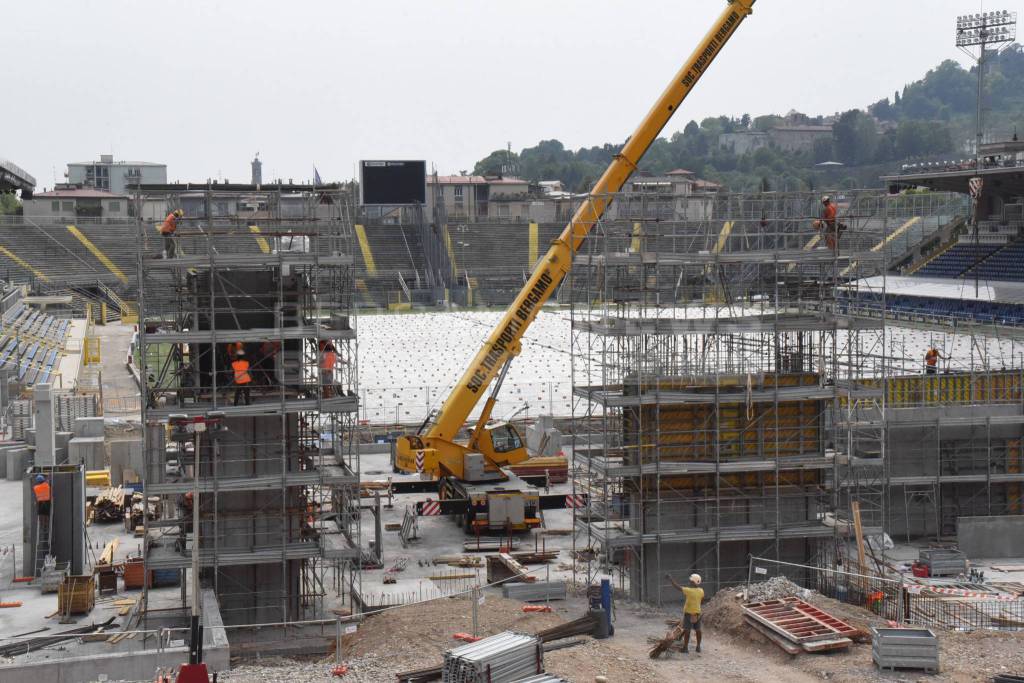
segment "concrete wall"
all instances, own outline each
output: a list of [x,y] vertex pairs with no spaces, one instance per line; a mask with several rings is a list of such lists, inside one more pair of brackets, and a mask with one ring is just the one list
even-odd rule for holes
[[49,552],[55,555],[58,563],[70,563],[71,574],[82,574],[88,562],[86,555],[84,506],[85,502],[84,469],[80,466],[63,465],[55,467],[34,467],[25,472],[23,489],[23,576],[35,576],[35,552],[37,540],[37,516],[35,498],[32,490],[35,475],[41,472],[50,478],[52,498],[51,507],[52,533]]
[[[0,667],[0,681],[7,683],[89,683],[100,680],[113,680],[149,681],[153,679],[155,669],[176,668],[188,661],[188,647],[160,649],[109,654],[63,657],[45,661],[17,663]],[[203,590],[203,597],[203,658],[210,672],[223,672],[230,669],[230,647],[217,606],[216,599],[211,590]]]
[[[680,595],[664,577],[667,572],[683,585],[691,573],[700,573],[707,599],[722,588],[741,584],[747,580],[750,555],[772,558],[776,557],[775,544],[769,541],[737,541],[720,543],[720,552],[717,558],[712,543],[661,543],[659,548],[653,544],[646,545],[642,552],[642,567],[640,557],[630,557],[632,598],[669,605],[680,602]],[[778,555],[780,560],[803,564],[812,558],[817,547],[814,541],[802,539],[781,540]],[[639,594],[642,587],[644,595]]]
[[993,516],[959,517],[957,535],[959,548],[970,558],[1017,558],[1024,557],[1024,515],[1016,516]]
[[1017,415],[1021,408],[1011,405],[990,405],[986,406],[952,406],[889,410],[887,456],[891,477],[925,476],[937,478],[930,484],[909,486],[895,485],[889,487],[887,533],[899,539],[956,533],[956,518],[1002,514],[1019,514],[1021,510],[1015,483],[995,482],[987,488],[985,482],[964,482],[942,481],[943,477],[1012,473],[1020,468],[1017,442],[1024,437],[1024,424],[986,425],[984,420],[971,425],[950,425],[948,420],[954,418]]

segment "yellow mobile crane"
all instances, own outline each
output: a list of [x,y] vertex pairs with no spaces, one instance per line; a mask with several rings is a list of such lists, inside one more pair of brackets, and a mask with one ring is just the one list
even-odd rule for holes
[[[751,14],[755,0],[728,0],[727,6],[592,189],[560,236],[555,240],[430,424],[425,423],[418,434],[399,437],[395,443],[394,464],[399,471],[425,473],[439,479],[439,502],[444,504],[441,514],[465,514],[467,531],[482,529],[524,529],[539,524],[539,508],[566,507],[566,501],[543,501],[534,488],[501,467],[529,459],[521,436],[510,423],[488,427],[495,401],[512,359],[520,353],[522,336],[570,270],[572,256],[609,206],[612,197],[636,169],[638,162],[744,19]],[[498,378],[467,443],[456,442],[457,435],[488,386]],[[425,514],[439,514],[436,500]]]

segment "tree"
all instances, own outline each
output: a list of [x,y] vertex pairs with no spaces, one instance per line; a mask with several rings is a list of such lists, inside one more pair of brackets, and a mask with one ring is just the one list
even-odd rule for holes
[[895,116],[895,112],[888,98],[883,98],[868,107],[869,112],[878,119],[883,121],[892,120]]
[[0,215],[9,214],[19,214],[22,204],[14,193],[8,193],[0,192]]
[[740,124],[743,129],[749,129],[751,124],[751,117],[748,113],[744,113],[741,118]]
[[833,160],[834,155],[833,140],[823,137],[814,138],[812,152],[812,159],[815,164]]
[[836,153],[840,161],[848,165],[857,165],[865,163],[872,159],[876,143],[877,133],[874,121],[867,114],[857,109],[843,113],[833,127],[833,137]]
[[511,175],[510,166],[519,166],[519,155],[514,153],[510,155],[508,150],[502,149],[494,151],[486,157],[475,164],[473,171],[473,175]]

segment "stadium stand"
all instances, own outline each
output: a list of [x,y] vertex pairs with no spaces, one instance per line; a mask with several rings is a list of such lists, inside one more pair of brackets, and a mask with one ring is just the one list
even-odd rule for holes
[[1024,241],[1018,241],[1009,244],[999,249],[964,273],[964,277],[969,278],[975,277],[985,280],[992,280],[1024,282]]
[[999,245],[983,244],[973,244],[961,242],[953,245],[930,260],[912,274],[919,277],[958,278],[974,266],[988,257],[999,249]]
[[71,323],[69,319],[58,318],[19,302],[3,314],[0,330],[0,367],[13,370],[18,381],[26,385],[50,381],[56,371]]

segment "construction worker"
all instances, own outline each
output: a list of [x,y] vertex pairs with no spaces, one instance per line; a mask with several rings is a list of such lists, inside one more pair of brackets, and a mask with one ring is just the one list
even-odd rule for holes
[[251,405],[251,388],[252,378],[249,371],[250,365],[246,359],[244,350],[237,352],[236,359],[232,362],[233,378],[236,388],[234,396],[234,406],[239,405],[240,399],[244,398],[245,405]]
[[699,574],[693,573],[689,578],[690,586],[683,587],[670,575],[666,573],[666,577],[675,588],[684,595],[683,618],[681,626],[683,630],[683,642],[682,653],[687,654],[691,630],[696,631],[696,652],[700,654],[702,641],[701,614],[701,603],[704,597],[704,592],[700,585],[702,580]]
[[814,227],[820,231],[824,232],[824,239],[829,249],[837,250],[839,233],[847,228],[844,224],[838,223],[836,218],[837,208],[832,201],[830,196],[827,195],[822,197],[821,203],[823,207],[820,219],[814,221]]
[[925,370],[926,374],[935,374],[937,371],[937,364],[939,359],[947,359],[948,357],[941,354],[933,345],[927,351],[924,358],[925,364]]
[[179,218],[183,217],[184,213],[182,209],[176,209],[168,214],[161,225],[159,227],[159,231],[163,238],[163,259],[175,258],[177,254],[175,235]]
[[41,524],[47,527],[51,511],[51,489],[50,484],[46,476],[42,474],[37,474],[34,480],[33,493],[36,499],[37,511],[37,515]]
[[323,392],[322,395],[326,399],[333,395],[334,373],[334,369],[337,363],[337,353],[335,348],[332,343],[328,341],[323,345],[320,357],[321,384]]

